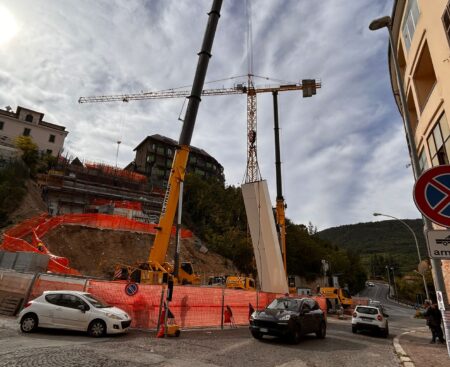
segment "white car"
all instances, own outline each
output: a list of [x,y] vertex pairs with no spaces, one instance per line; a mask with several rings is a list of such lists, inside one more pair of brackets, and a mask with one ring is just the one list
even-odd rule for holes
[[372,282],[366,282],[366,286],[370,287],[374,287],[376,285]]
[[356,334],[358,330],[367,330],[378,331],[384,337],[388,337],[389,333],[388,319],[388,315],[384,313],[383,307],[381,305],[375,306],[366,306],[358,305],[355,309],[352,316],[352,332]]
[[90,336],[99,337],[109,334],[123,333],[128,329],[131,323],[131,319],[127,313],[119,308],[108,305],[103,301],[86,292],[72,291],[62,291],[45,291],[42,295],[27,303],[18,316],[18,321],[22,332],[27,333],[34,332],[38,327],[86,331]]

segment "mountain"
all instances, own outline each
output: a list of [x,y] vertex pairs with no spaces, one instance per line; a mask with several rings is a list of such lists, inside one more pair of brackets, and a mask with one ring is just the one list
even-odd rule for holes
[[[416,269],[419,261],[415,241],[412,232],[402,223],[398,220],[385,220],[387,221],[361,223],[330,228],[317,233],[316,236],[342,248],[354,251],[360,255],[369,273],[375,275],[384,275],[374,273],[374,266],[395,265],[401,273]],[[401,220],[412,228],[417,238],[422,259],[429,257],[423,232],[423,223],[421,219],[410,220],[410,219]],[[379,273],[383,271],[378,270],[375,273]]]

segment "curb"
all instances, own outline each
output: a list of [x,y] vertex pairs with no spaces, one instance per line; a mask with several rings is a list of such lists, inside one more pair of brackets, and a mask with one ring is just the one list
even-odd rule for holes
[[406,353],[400,344],[399,340],[401,336],[411,333],[415,333],[415,330],[411,330],[413,331],[408,331],[403,333],[398,336],[394,337],[393,344],[395,352],[399,359],[401,366],[406,367],[415,367],[415,365],[412,361],[411,359]]

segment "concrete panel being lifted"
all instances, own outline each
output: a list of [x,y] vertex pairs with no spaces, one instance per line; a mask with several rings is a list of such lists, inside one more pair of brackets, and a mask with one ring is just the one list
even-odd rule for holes
[[247,218],[249,224],[261,290],[265,292],[284,293],[288,293],[288,286],[282,259],[281,251],[275,226],[275,222],[267,185],[267,182],[265,180],[242,185],[242,190]]

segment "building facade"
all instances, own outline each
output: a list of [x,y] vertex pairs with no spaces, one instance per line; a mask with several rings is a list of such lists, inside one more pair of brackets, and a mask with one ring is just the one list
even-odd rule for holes
[[13,146],[15,139],[20,136],[30,136],[38,147],[39,151],[45,154],[49,154],[56,157],[62,150],[65,139],[68,133],[64,128],[66,127],[43,121],[44,114],[43,113],[28,109],[18,106],[15,113],[9,107],[4,110],[0,109],[0,145],[9,146]]
[[[393,42],[397,52],[400,69],[404,83],[408,109],[420,164],[421,171],[438,165],[449,164],[450,160],[450,127],[449,123],[450,115],[450,0],[395,0],[392,15],[392,24]],[[392,56],[389,52],[391,80],[395,98],[401,112],[401,105],[398,93],[398,86]],[[442,266],[447,295],[450,295],[450,260],[444,260]]]
[[[134,150],[136,152],[134,166],[129,165],[127,168],[146,175],[154,186],[164,189],[167,185],[172,165],[174,153],[178,144],[175,140],[156,134],[151,136],[147,136]],[[195,173],[206,178],[213,178],[224,184],[224,177],[223,168],[217,161],[204,150],[191,146],[188,163],[187,172]]]

